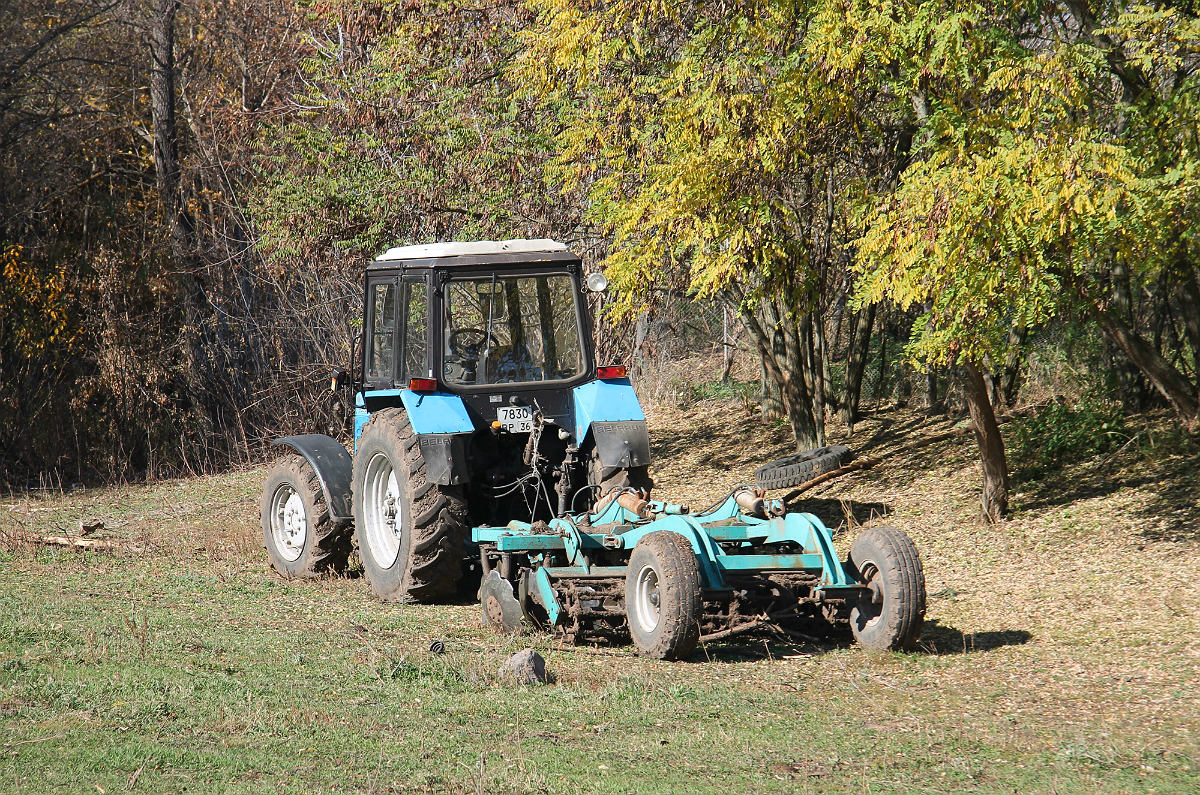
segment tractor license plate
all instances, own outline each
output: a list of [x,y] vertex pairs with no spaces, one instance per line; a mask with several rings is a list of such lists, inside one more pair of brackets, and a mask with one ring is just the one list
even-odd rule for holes
[[502,406],[497,408],[497,419],[505,430],[512,432],[532,432],[532,412],[529,406]]

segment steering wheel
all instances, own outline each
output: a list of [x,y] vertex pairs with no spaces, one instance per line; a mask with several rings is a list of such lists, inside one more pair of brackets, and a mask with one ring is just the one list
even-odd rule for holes
[[447,341],[452,352],[461,357],[475,358],[485,349],[485,344],[490,342],[492,348],[497,348],[501,345],[495,335],[480,329],[468,328],[452,330]]

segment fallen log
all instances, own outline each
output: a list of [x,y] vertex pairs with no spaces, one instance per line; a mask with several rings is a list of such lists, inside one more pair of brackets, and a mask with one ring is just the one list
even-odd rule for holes
[[115,542],[105,540],[63,536],[44,536],[36,540],[36,543],[49,546],[57,546],[96,549],[116,550],[124,548]]

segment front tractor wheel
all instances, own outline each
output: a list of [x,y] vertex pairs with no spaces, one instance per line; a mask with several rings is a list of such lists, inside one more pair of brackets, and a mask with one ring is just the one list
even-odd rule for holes
[[850,611],[850,628],[858,644],[872,651],[909,650],[919,641],[924,619],[926,595],[922,564],[915,544],[903,531],[890,527],[875,527],[864,530],[852,545],[850,558],[860,577],[860,581],[870,589]]
[[375,593],[386,601],[430,601],[453,595],[462,571],[463,549],[467,526],[467,507],[459,486],[440,486],[427,480],[424,460],[407,415],[402,409],[386,409],[374,413],[360,435],[354,459],[353,498],[356,537],[366,578]]
[[680,534],[668,531],[651,532],[640,540],[632,553],[626,577],[625,594],[626,611],[631,637],[639,654],[656,659],[681,659],[690,654],[698,642],[701,611],[701,595],[700,574],[696,555],[687,539]]
[[335,571],[344,567],[349,553],[349,533],[347,527],[330,516],[320,483],[313,469],[301,455],[293,453],[285,456],[276,462],[268,473],[260,503],[263,543],[273,568],[286,579],[312,578],[328,571]]

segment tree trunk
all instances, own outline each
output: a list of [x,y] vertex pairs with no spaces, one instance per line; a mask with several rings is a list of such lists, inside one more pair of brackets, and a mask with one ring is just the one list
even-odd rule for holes
[[812,406],[811,412],[819,429],[816,435],[822,440],[817,446],[823,443],[823,430],[825,410],[825,383],[819,355],[819,343],[817,337],[817,327],[819,323],[811,313],[794,318],[799,346],[799,359],[807,393],[810,397]]
[[996,407],[1001,405],[1001,385],[1002,379],[997,377],[994,371],[990,358],[985,358],[985,368],[983,371],[984,382],[991,405]]
[[1186,337],[1192,350],[1193,368],[1196,378],[1200,381],[1200,271],[1189,268],[1181,282],[1182,299],[1179,303],[1179,310],[1183,318]]
[[887,339],[886,326],[880,330],[880,340],[881,340],[877,382],[875,386],[874,395],[877,410],[884,393],[886,383],[887,371]]
[[173,251],[177,259],[187,259],[195,256],[194,226],[180,190],[179,139],[176,115],[177,77],[175,57],[175,20],[180,0],[154,0],[148,32],[151,61],[150,93],[153,137],[153,155],[157,186],[165,217],[171,235]]
[[1023,348],[1028,332],[1026,327],[1014,325],[1010,330],[1008,348],[1006,356],[1002,381],[1002,390],[1005,404],[1010,408],[1014,407],[1018,397],[1021,384],[1021,370],[1023,363]]
[[804,356],[801,337],[797,324],[808,319],[789,315],[774,300],[763,300],[758,311],[742,311],[741,315],[744,325],[759,351],[765,375],[764,383],[772,382],[778,388],[798,450],[822,446],[824,438],[823,418],[814,413],[814,399],[806,381]]
[[557,343],[555,335],[553,312],[554,306],[550,291],[549,280],[545,278],[537,278],[536,287],[539,317],[539,327],[541,338],[544,364],[548,373],[546,377],[556,377],[551,375],[558,372],[557,359]]
[[850,331],[843,398],[841,404],[841,414],[844,423],[851,429],[858,416],[862,380],[866,369],[867,357],[876,307],[872,304],[856,314],[850,327]]
[[631,378],[636,384],[641,381],[646,369],[645,353],[644,349],[649,328],[649,310],[644,310],[638,316],[634,326],[634,336],[631,359]]
[[833,388],[833,384],[830,360],[832,357],[823,320],[819,317],[814,319],[815,346],[816,354],[820,364],[820,371],[822,386],[823,405],[831,411],[837,408],[838,400]]
[[982,510],[984,519],[994,523],[1008,513],[1008,470],[1003,443],[982,372],[977,365],[971,363],[963,366],[961,382],[977,440],[983,472]]
[[[1129,271],[1123,260],[1113,260],[1111,268],[1112,292],[1112,308],[1111,313],[1118,322],[1132,329],[1135,325],[1133,309],[1133,295]],[[1128,360],[1117,359],[1113,364],[1122,392],[1123,401],[1127,408],[1137,410],[1145,408],[1149,395],[1145,381],[1141,376],[1138,365]],[[1118,346],[1125,347],[1117,341]]]
[[764,419],[776,419],[784,416],[785,412],[782,394],[779,386],[767,371],[765,360],[760,355],[761,403],[761,411]]
[[928,368],[924,374],[925,388],[925,400],[926,408],[932,412],[939,406],[938,381],[936,371],[932,368]]
[[1093,313],[1105,334],[1124,351],[1130,362],[1134,364],[1171,406],[1189,431],[1195,430],[1200,422],[1200,403],[1195,386],[1162,356],[1155,348],[1143,339],[1132,329],[1105,311],[1093,306]]
[[183,317],[180,330],[180,348],[183,353],[181,398],[200,433],[200,439],[191,441],[200,445],[198,463],[202,469],[209,463],[210,443],[219,440],[215,422],[220,410],[211,404],[215,393],[209,386],[218,380],[204,377],[209,369],[204,334],[204,317],[209,297],[199,274],[197,237],[194,223],[183,194],[179,156],[179,130],[176,111],[178,74],[175,56],[176,16],[181,0],[154,0],[151,6],[147,35],[151,59],[150,92],[151,119],[156,185],[162,206],[163,219],[169,231],[171,252],[178,276],[183,308]]

